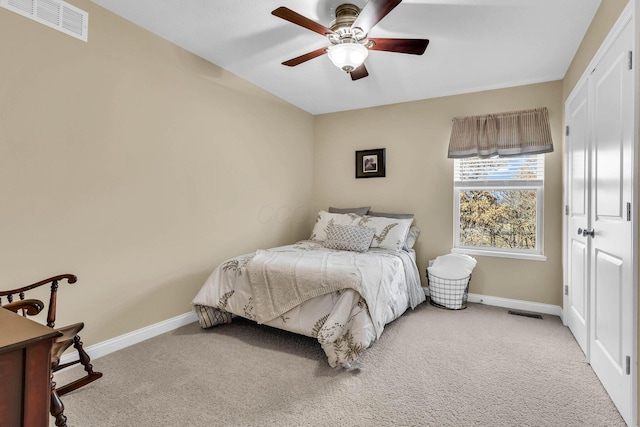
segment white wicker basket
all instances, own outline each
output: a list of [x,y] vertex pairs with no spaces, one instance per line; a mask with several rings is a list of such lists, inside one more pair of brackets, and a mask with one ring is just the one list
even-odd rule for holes
[[454,310],[465,309],[467,301],[469,284],[471,275],[461,279],[447,279],[436,276],[427,271],[427,276],[429,288],[430,304],[437,307]]

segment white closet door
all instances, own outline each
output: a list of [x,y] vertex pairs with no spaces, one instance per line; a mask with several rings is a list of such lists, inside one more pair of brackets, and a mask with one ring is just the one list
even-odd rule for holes
[[566,286],[563,317],[565,324],[569,327],[586,356],[588,356],[589,264],[588,248],[589,239],[581,233],[588,228],[589,198],[589,154],[588,127],[589,123],[588,108],[588,86],[586,82],[575,90],[567,104],[565,114],[565,118],[569,131],[566,137],[566,148],[565,156],[567,180],[566,184],[567,218],[566,229],[567,235],[565,240],[566,250]]
[[633,297],[632,222],[627,213],[627,204],[632,202],[634,141],[634,74],[629,65],[629,53],[633,48],[634,25],[627,24],[589,78],[592,110],[591,195],[589,230],[592,235],[590,239],[590,298],[589,361],[609,394],[625,419],[630,422],[632,410],[632,381],[628,359],[633,356]]

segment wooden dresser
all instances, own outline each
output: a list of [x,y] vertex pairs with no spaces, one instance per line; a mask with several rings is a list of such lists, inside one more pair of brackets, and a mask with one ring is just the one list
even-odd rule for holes
[[50,354],[53,341],[61,334],[53,329],[0,307],[0,425],[5,426],[38,427],[48,427],[51,392],[51,367]]

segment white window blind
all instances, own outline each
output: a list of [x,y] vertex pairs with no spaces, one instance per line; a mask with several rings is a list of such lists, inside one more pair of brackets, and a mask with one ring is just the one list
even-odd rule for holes
[[455,186],[476,187],[492,187],[506,185],[531,186],[539,186],[543,184],[544,178],[544,154],[512,157],[470,158],[454,159],[454,182]]

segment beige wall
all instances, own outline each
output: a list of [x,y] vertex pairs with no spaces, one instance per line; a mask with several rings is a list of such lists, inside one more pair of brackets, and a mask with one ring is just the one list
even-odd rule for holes
[[[568,70],[563,83],[563,99],[566,100],[598,50],[629,1],[630,0],[603,0],[582,42]],[[640,318],[639,316],[637,328],[638,332],[636,356],[640,353]],[[636,384],[640,383],[640,373],[636,365],[635,369],[637,373]],[[637,396],[636,408],[640,407],[640,393]],[[640,205],[636,201],[635,213],[640,211]],[[640,307],[640,293],[637,298],[639,298],[637,306]]]
[[[316,209],[326,209],[329,205],[341,207],[369,205],[377,211],[414,213],[416,225],[422,230],[415,247],[422,278],[425,285],[424,271],[429,259],[450,252],[453,242],[453,161],[446,158],[452,117],[516,110],[543,106],[549,109],[555,152],[547,155],[545,163],[544,238],[546,261],[533,261],[479,256],[470,287],[472,293],[562,306],[562,249],[561,239],[562,217],[562,152],[561,147],[562,107],[562,86],[561,81],[527,86],[447,97],[361,110],[317,116],[314,159],[314,201]],[[354,150],[386,148],[386,178],[355,179],[354,174]]]
[[593,57],[625,7],[629,2],[629,0],[603,0],[596,13],[592,22],[589,27],[587,32],[566,73],[563,82],[563,95],[565,101],[586,69]]
[[59,324],[82,321],[87,325],[82,336],[87,346],[190,311],[190,301],[215,265],[228,257],[306,237],[309,228],[307,215],[312,187],[313,123],[312,116],[85,0],[73,0],[73,4],[90,13],[89,43],[85,43],[0,8],[0,56],[3,67],[0,76],[0,262],[2,266],[1,289],[28,284],[55,274],[69,272],[79,275],[78,285],[62,287],[59,304]]

